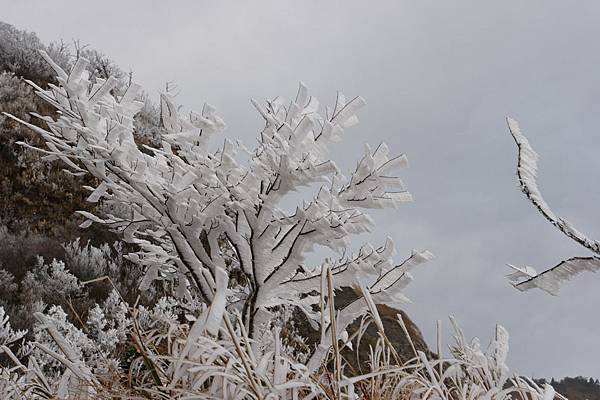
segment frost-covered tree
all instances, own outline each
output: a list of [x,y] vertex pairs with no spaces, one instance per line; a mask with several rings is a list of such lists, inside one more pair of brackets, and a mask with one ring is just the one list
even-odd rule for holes
[[508,265],[516,271],[507,276],[516,288],[523,291],[537,287],[553,295],[557,295],[560,283],[586,271],[597,272],[600,268],[600,243],[587,237],[570,223],[553,212],[543,198],[536,181],[538,156],[521,131],[518,124],[515,120],[508,118],[507,120],[510,131],[518,147],[518,160],[517,173],[521,189],[528,199],[548,221],[565,235],[597,255],[585,257],[574,257],[562,261],[555,266],[540,273],[530,266],[520,267]]
[[[295,99],[287,104],[279,97],[262,104],[251,101],[266,122],[255,149],[249,150],[239,143],[226,140],[222,147],[212,151],[208,141],[226,126],[210,105],[205,105],[201,113],[183,113],[169,93],[161,93],[161,119],[165,131],[160,148],[138,145],[134,139],[134,117],[144,104],[137,100],[141,87],[132,83],[121,97],[112,90],[118,82],[115,78],[89,80],[88,61],[80,56],[68,74],[48,56],[42,53],[57,75],[58,85],[45,90],[33,84],[38,94],[58,111],[59,118],[38,115],[48,126],[47,130],[13,117],[41,135],[46,142],[46,150],[22,143],[44,153],[47,160],[63,160],[67,173],[77,175],[90,174],[98,179],[98,185],[90,188],[89,201],[114,204],[124,211],[118,214],[96,215],[83,211],[79,213],[87,219],[82,226],[100,223],[121,233],[126,241],[139,247],[127,257],[148,269],[143,285],[155,279],[171,280],[177,284],[179,296],[187,296],[192,286],[210,306],[208,330],[217,326],[226,309],[239,309],[250,336],[257,336],[269,321],[269,310],[281,306],[296,307],[304,312],[313,326],[321,329],[322,343],[311,366],[316,368],[321,357],[331,343],[333,328],[339,338],[350,323],[368,310],[368,303],[360,298],[336,313],[336,324],[332,324],[323,308],[328,274],[331,288],[353,287],[374,301],[394,305],[406,301],[401,291],[411,279],[410,269],[432,257],[428,251],[416,252],[399,265],[393,261],[394,245],[390,238],[380,248],[367,243],[354,253],[350,251],[351,236],[374,229],[373,221],[363,210],[396,207],[412,198],[392,171],[407,164],[404,156],[390,157],[387,146],[382,144],[373,149],[367,146],[355,169],[346,178],[327,156],[329,146],[343,138],[344,129],[357,123],[356,112],[366,104],[360,96],[349,100],[339,93],[334,106],[320,113],[318,103],[302,83]],[[319,189],[292,212],[286,212],[280,204],[287,193],[315,186]],[[319,246],[329,248],[339,255],[316,265],[307,265],[305,256]],[[334,301],[328,297],[327,308]]]
[[47,82],[51,81],[54,77],[52,70],[38,55],[38,50],[46,50],[58,64],[64,66],[68,65],[68,53],[65,47],[58,43],[54,43],[49,46],[45,46],[40,40],[35,33],[20,30],[11,25],[4,22],[0,21],[0,71],[4,71],[11,72],[29,79],[35,79],[41,81]]

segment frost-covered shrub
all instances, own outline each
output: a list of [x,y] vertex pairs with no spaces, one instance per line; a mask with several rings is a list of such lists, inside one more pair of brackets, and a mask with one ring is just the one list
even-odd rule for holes
[[36,264],[31,271],[27,272],[21,284],[21,295],[24,299],[23,303],[29,303],[39,299],[48,304],[65,304],[71,298],[82,298],[84,294],[85,289],[76,277],[67,269],[63,261],[53,260],[49,263],[45,263],[44,259],[39,257]]
[[[333,307],[333,295],[322,292],[326,281],[332,290],[350,286],[377,301],[399,305],[406,300],[401,291],[412,279],[409,270],[433,257],[428,251],[415,252],[399,265],[393,261],[394,247],[391,238],[378,248],[368,243],[353,253],[350,248],[351,236],[373,230],[373,222],[363,210],[396,207],[412,198],[393,171],[407,164],[405,156],[391,157],[385,143],[374,149],[367,147],[355,170],[345,177],[327,156],[328,146],[342,139],[344,130],[357,122],[356,112],[366,103],[359,96],[349,100],[339,93],[335,106],[320,111],[317,101],[302,83],[295,99],[288,104],[278,97],[263,106],[252,102],[266,122],[256,149],[250,151],[247,165],[238,160],[238,153],[247,151],[241,144],[229,142],[215,152],[209,149],[208,139],[223,130],[224,124],[212,107],[206,105],[201,113],[181,114],[169,92],[161,95],[161,121],[165,131],[160,149],[147,147],[143,153],[134,139],[134,117],[144,105],[138,98],[140,87],[132,83],[121,97],[113,91],[119,84],[118,78],[90,81],[89,61],[80,57],[68,74],[43,53],[56,72],[60,86],[47,90],[37,87],[38,94],[61,111],[59,119],[48,116],[42,118],[50,130],[41,129],[21,120],[47,141],[47,150],[38,148],[51,159],[60,159],[74,176],[90,174],[99,180],[88,200],[116,204],[128,210],[122,215],[101,216],[81,211],[88,220],[81,227],[88,227],[95,222],[113,228],[139,249],[127,257],[147,270],[142,286],[154,280],[171,281],[178,296],[185,297],[197,292],[205,303],[211,304],[211,331],[226,312],[240,311],[250,337],[259,338],[268,328],[271,313],[279,307],[297,308],[306,315],[310,324],[320,332],[320,343],[311,356],[309,368],[314,370],[349,325],[368,310],[368,304],[360,298],[338,311],[337,331],[322,307]],[[280,206],[286,193],[319,184],[318,192],[290,213]],[[340,255],[315,265],[305,265],[306,256],[317,246],[323,246]],[[231,279],[236,271],[241,272],[239,279]]]
[[[72,214],[77,209],[90,209],[90,205],[83,202],[88,193],[80,187],[90,182],[63,173],[60,165],[44,162],[40,154],[14,143],[18,141],[25,141],[32,145],[40,146],[39,137],[3,115],[0,115],[0,168],[3,172],[0,176],[0,203],[4,205],[0,210],[0,220],[16,233],[26,227],[32,230],[45,233],[61,242],[74,239],[83,235],[72,220]],[[0,49],[0,112],[6,112],[44,127],[44,122],[31,118],[30,111],[42,114],[54,113],[53,108],[38,98],[23,79],[30,79],[37,84],[44,86],[48,79],[47,75],[39,76],[40,72],[22,70],[18,68],[10,68],[1,61],[12,58]],[[44,48],[64,69],[69,69],[71,65],[73,48],[60,43],[43,47],[37,40],[35,46],[23,50],[14,35],[21,32],[4,23],[0,27],[0,48],[8,46],[22,53],[33,52],[36,61],[41,61],[37,49]],[[140,137],[140,143],[157,143],[157,138],[160,131],[160,111],[151,102],[146,95],[140,95],[145,103],[144,107],[136,118],[136,135]],[[100,77],[107,71],[121,77],[119,85],[121,93],[125,89],[128,81],[126,74],[117,68],[113,62],[99,52],[85,48],[77,51],[90,57],[92,61],[89,68],[90,74]],[[101,230],[96,230],[89,237],[100,236]],[[95,242],[111,240],[105,233],[101,240]],[[27,59],[32,56],[20,54],[17,58]],[[44,61],[45,74],[50,70]],[[31,252],[25,255],[31,257],[38,253]]]
[[72,274],[82,281],[99,280],[88,286],[89,295],[96,301],[100,301],[105,298],[115,289],[131,304],[135,302],[137,297],[141,296],[140,301],[145,304],[152,301],[157,295],[156,291],[160,286],[152,285],[142,291],[138,290],[144,271],[140,266],[130,262],[124,258],[123,242],[115,242],[110,245],[106,243],[96,246],[92,245],[89,241],[84,245],[81,244],[79,238],[64,245],[65,257],[65,262]]
[[113,290],[101,306],[97,304],[90,310],[86,323],[89,331],[98,346],[106,353],[114,353],[118,344],[126,343],[128,329],[132,322],[128,315],[129,314],[128,305],[122,300],[117,292]]
[[[131,324],[128,307],[119,297],[116,292],[112,292],[103,303],[94,305],[90,310],[83,326],[78,326],[69,319],[67,313],[59,306],[52,306],[43,314],[42,322],[34,325],[33,333],[33,342],[43,345],[43,349],[37,347],[28,355],[35,357],[41,367],[46,373],[57,374],[64,372],[65,367],[61,361],[50,355],[47,349],[61,353],[60,345],[48,331],[47,326],[52,325],[66,341],[78,359],[83,360],[90,369],[100,375],[107,374],[109,370],[113,372],[119,369],[120,359],[126,350],[126,345]],[[82,319],[77,320],[81,325]]]
[[44,298],[58,298],[78,297],[84,289],[80,282],[71,272],[67,270],[64,262],[55,260],[49,263],[45,263],[43,258],[39,257],[36,264],[32,270],[27,272],[22,282],[22,292],[31,292],[31,296],[38,296]]
[[[8,71],[24,77],[28,79],[42,80],[48,82],[53,81],[54,75],[51,68],[39,58],[38,51],[46,49],[35,33],[20,30],[6,23],[0,21],[0,71]],[[59,52],[55,51],[57,47],[53,47],[52,52],[58,62],[63,60]]]
[[19,316],[19,326],[30,328],[34,322],[34,311],[42,311],[47,307],[57,306],[69,312],[73,319],[77,314],[85,315],[88,309],[94,304],[88,295],[87,290],[80,282],[66,267],[63,261],[53,260],[47,264],[43,258],[39,257],[33,268],[27,272],[19,285],[18,301],[12,312],[14,316]]
[[[89,358],[95,354],[95,343],[78,327],[68,320],[67,315],[61,306],[53,305],[44,314],[45,320],[53,325],[68,342],[70,347],[79,358]],[[61,362],[46,352],[36,348],[31,353],[39,363],[39,366],[47,373],[51,373],[55,374],[65,369]],[[36,324],[33,333],[33,341],[55,352],[60,352],[60,343],[56,343],[47,331],[44,324]]]
[[[0,176],[0,220],[16,234],[25,228],[44,233],[56,240],[56,245],[83,235],[71,217],[76,209],[91,209],[90,205],[83,202],[88,193],[80,187],[90,182],[63,173],[60,165],[44,162],[40,154],[15,144],[16,141],[25,141],[32,145],[42,145],[37,136],[0,114],[0,169],[4,172]],[[66,69],[70,69],[76,54],[86,55],[91,60],[89,71],[91,76],[102,78],[106,72],[120,77],[118,93],[124,92],[130,78],[104,55],[86,46],[52,43],[47,46],[43,45],[34,34],[18,30],[8,24],[0,23],[0,112],[6,112],[44,127],[44,122],[31,118],[30,111],[42,114],[54,113],[54,109],[36,96],[23,79],[29,79],[45,88],[48,82],[55,82],[52,70],[39,56],[39,49],[45,49],[59,65]],[[160,124],[160,112],[144,94],[145,107],[139,114],[136,131],[143,143],[151,143],[156,140]],[[115,240],[104,233],[103,237],[94,243]],[[103,234],[100,229],[88,235],[93,238]],[[29,252],[24,255],[30,258],[39,253]]]
[[89,241],[84,245],[81,244],[79,238],[64,245],[66,263],[68,264],[71,272],[76,275],[79,279],[84,281],[107,275],[108,276],[115,277],[120,270],[124,268],[122,254],[122,246],[119,242],[115,242],[112,246],[106,243],[99,246],[93,246]]
[[[97,311],[93,303],[103,303],[109,299],[114,302],[115,290],[124,294],[124,300],[133,305],[136,301],[147,305],[156,301],[159,285],[152,286],[146,291],[139,291],[138,286],[143,272],[137,266],[124,260],[120,242],[110,246],[106,244],[97,247],[88,243],[82,247],[77,240],[63,245],[65,261],[54,259],[50,262],[39,256],[30,263],[19,264],[24,273],[16,277],[8,270],[0,268],[0,303],[19,329],[30,330],[34,323],[34,313],[43,311],[48,307],[54,305],[60,306],[74,321],[77,317],[86,318],[89,312]],[[5,248],[11,246],[20,239],[23,248],[32,243],[25,238],[8,235],[4,236]],[[4,262],[10,264],[14,269],[15,265],[11,257],[4,257]],[[19,247],[12,252],[12,257],[17,257],[18,251],[27,251]],[[86,281],[93,281],[88,284],[82,284]],[[116,308],[111,313],[116,313]]]

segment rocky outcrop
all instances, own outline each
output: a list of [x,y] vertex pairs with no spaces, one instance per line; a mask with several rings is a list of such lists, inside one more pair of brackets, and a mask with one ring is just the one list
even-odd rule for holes
[[[396,351],[402,362],[405,362],[416,356],[410,343],[411,340],[417,351],[422,351],[428,355],[432,355],[420,330],[405,311],[396,309],[384,304],[378,304],[377,309],[381,318],[386,336]],[[370,348],[373,348],[380,336],[375,324],[370,324],[365,333],[361,339],[359,348],[352,351],[345,350],[344,355],[351,366],[359,367],[369,362]],[[336,305],[342,306],[358,298],[358,295],[352,289],[346,288],[336,294]],[[349,335],[352,335],[360,327],[360,321],[356,320],[349,328]],[[398,316],[400,314],[405,325],[410,338],[408,338],[399,322]]]
[[[420,330],[407,313],[384,304],[378,304],[377,308],[384,327],[385,334],[397,353],[401,362],[405,362],[416,356],[407,336],[399,323],[398,315],[401,315],[411,340],[416,350],[421,351],[432,357],[437,356],[430,351]],[[374,347],[380,337],[377,328],[371,323],[361,338],[359,347],[352,350],[344,349],[343,356],[349,367],[359,372],[369,369],[367,365],[370,361],[370,348]],[[295,331],[306,339],[306,344],[309,348],[317,345],[319,338],[319,332],[311,328],[304,314],[297,313],[294,319]],[[352,288],[345,288],[336,292],[335,301],[336,308],[343,308],[360,297]],[[359,317],[348,329],[349,336],[353,335],[359,328],[361,322]]]

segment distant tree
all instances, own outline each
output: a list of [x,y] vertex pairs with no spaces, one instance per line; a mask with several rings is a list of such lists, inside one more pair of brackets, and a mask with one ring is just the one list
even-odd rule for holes
[[570,400],[591,400],[600,398],[600,386],[597,379],[589,378],[580,376],[576,377],[566,377],[560,380],[552,380],[552,384],[556,390]]

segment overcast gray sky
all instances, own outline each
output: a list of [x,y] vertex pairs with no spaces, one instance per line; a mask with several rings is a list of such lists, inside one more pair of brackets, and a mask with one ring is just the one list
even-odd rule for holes
[[511,332],[510,365],[515,372],[539,377],[584,375],[599,377],[600,275],[586,274],[563,286],[560,297],[552,297],[538,290],[520,294],[505,281],[506,262],[543,268],[570,256],[590,254],[564,237],[543,219],[519,192],[515,174],[515,148],[504,121],[506,114],[517,118],[541,157],[539,185],[553,209],[592,237],[600,238],[600,159],[597,155],[600,144],[600,1],[378,1],[253,1],[249,2],[161,1],[0,1],[0,20],[37,33],[43,41],[76,39],[106,53],[124,69],[133,69],[135,79],[155,96],[167,81],[176,81],[182,91],[178,99],[188,107],[200,109],[205,100],[216,106],[229,125],[225,135],[251,144],[262,122],[247,100],[278,96],[292,97],[301,79],[323,103],[332,104],[338,89],[350,96],[361,94],[370,103],[360,114],[362,124],[347,131],[347,138],[331,155],[344,168],[349,168],[362,153],[363,143],[387,142],[393,151],[407,154],[412,165],[401,173],[416,202],[398,209],[374,214],[379,225],[373,243],[389,234],[395,240],[401,259],[413,248],[432,250],[438,258],[415,272],[415,281],[407,292],[414,303],[406,307],[432,345],[437,320],[454,314],[467,334],[488,342],[498,322]]

